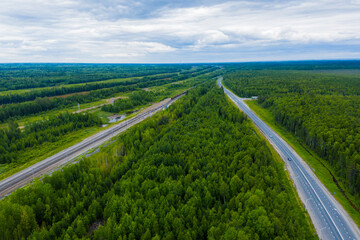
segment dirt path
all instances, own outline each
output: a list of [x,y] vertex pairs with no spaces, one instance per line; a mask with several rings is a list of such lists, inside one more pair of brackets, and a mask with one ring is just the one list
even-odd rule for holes
[[71,93],[63,95],[60,95],[48,97],[49,99],[56,98],[65,98],[70,96],[79,95],[84,95],[90,93],[90,91],[82,91],[84,92],[79,92]]
[[114,100],[121,99],[125,99],[129,97],[121,96],[120,97],[116,97],[108,99],[106,99],[106,103],[97,105],[92,107],[81,109],[77,111],[71,112],[74,113],[78,113],[89,110],[94,109],[100,107],[102,107],[104,105],[111,104],[113,100],[116,101]]

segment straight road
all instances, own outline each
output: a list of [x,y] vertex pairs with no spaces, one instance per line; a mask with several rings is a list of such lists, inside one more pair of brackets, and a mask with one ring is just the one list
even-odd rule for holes
[[227,95],[255,124],[274,147],[280,155],[284,161],[301,199],[305,206],[315,227],[320,239],[339,239],[343,240],[348,239],[360,239],[360,233],[359,229],[343,208],[328,191],[318,179],[301,157],[274,131],[259,118],[244,102],[242,98],[240,98],[224,87],[221,83],[222,77],[218,79],[218,86],[223,88],[224,91]]
[[126,130],[132,126],[142,121],[172,103],[185,94],[185,92],[171,99],[167,99],[148,108],[136,116],[130,119],[124,121],[86,139],[81,142],[58,153],[21,171],[5,179],[0,182],[0,199],[20,187],[21,187],[30,182],[35,178],[40,176],[66,163],[75,157],[81,155],[89,150],[102,144],[116,135]]

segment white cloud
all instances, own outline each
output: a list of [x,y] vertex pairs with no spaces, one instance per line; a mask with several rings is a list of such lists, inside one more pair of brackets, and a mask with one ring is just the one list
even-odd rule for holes
[[345,4],[339,1],[326,0],[314,1],[213,1],[209,3],[202,1],[185,1],[181,4],[165,4],[161,1],[122,1],[108,0],[104,1],[66,0],[35,0],[30,2],[25,0],[0,1],[0,62],[25,61],[49,61],[62,62],[66,61],[105,62],[174,61],[174,59],[189,59],[193,56],[196,61],[219,61],[240,60],[233,55],[241,55],[243,60],[251,59],[255,55],[264,54],[275,48],[278,54],[273,56],[274,60],[286,57],[290,59],[304,57],[298,47],[311,48],[314,56],[324,50],[320,46],[333,45],[340,46],[335,50],[329,47],[327,56],[333,58],[355,58],[354,52],[360,52],[360,1],[349,1]]

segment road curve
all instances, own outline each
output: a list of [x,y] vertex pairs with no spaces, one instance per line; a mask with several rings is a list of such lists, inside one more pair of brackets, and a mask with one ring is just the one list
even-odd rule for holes
[[30,182],[35,178],[40,176],[66,163],[75,157],[80,155],[95,147],[100,145],[114,136],[124,131],[130,127],[142,121],[172,103],[185,94],[185,92],[171,99],[164,100],[157,107],[149,107],[151,110],[145,111],[130,119],[124,121],[86,139],[81,142],[70,147],[19,172],[5,179],[0,182],[0,199],[18,188],[21,187]]
[[360,239],[360,232],[357,226],[339,203],[335,199],[318,179],[301,157],[274,131],[266,124],[245,104],[243,100],[221,85],[222,76],[218,80],[219,87],[223,87],[224,91],[231,100],[251,119],[277,151],[285,162],[288,170],[298,192],[300,197],[306,208],[314,225],[320,239],[339,239],[343,240],[348,239]]

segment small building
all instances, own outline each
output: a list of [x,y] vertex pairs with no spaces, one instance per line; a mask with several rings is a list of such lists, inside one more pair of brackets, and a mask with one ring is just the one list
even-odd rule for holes
[[120,115],[116,114],[116,115],[109,116],[108,119],[109,119],[109,123],[113,123],[123,119],[125,118],[125,115]]
[[254,100],[258,99],[258,96],[252,96],[251,99],[256,99]]

